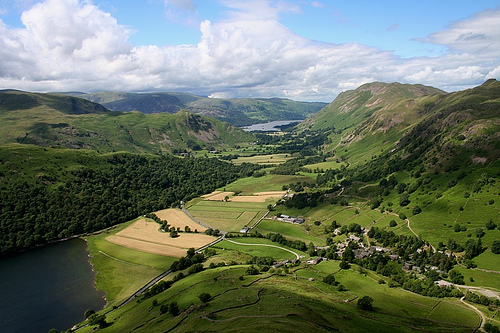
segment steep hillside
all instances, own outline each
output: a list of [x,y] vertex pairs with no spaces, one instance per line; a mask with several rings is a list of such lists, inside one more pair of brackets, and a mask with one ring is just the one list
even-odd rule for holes
[[414,108],[415,104],[414,100],[420,97],[445,93],[441,90],[431,87],[420,85],[414,85],[395,83],[389,83],[376,82],[363,85],[354,90],[341,93],[335,100],[316,114],[308,118],[302,125],[302,127],[314,130],[335,128],[338,130],[345,130],[361,123],[371,116],[377,118],[381,117],[381,129],[386,130],[394,125],[404,121],[404,117],[411,116],[406,114]]
[[425,154],[428,158],[449,160],[452,156],[461,156],[463,149],[467,150],[470,156],[478,157],[477,161],[488,155],[490,159],[498,157],[498,133],[500,117],[500,83],[495,80],[489,80],[481,86],[467,90],[448,94],[434,88],[417,85],[410,85],[375,83],[364,85],[355,90],[343,93],[327,107],[305,121],[299,126],[303,129],[324,130],[334,131],[330,136],[331,144],[325,149],[335,152],[352,164],[359,164],[380,155],[399,152],[404,156],[408,154]]
[[5,91],[0,94],[0,144],[14,143],[33,144],[43,146],[59,146],[77,149],[83,148],[96,150],[100,152],[124,151],[156,153],[166,151],[190,149],[192,150],[220,148],[254,140],[252,135],[223,122],[184,111],[180,111],[175,114],[161,113],[148,115],[138,112],[112,112],[100,105],[80,98],[50,94],[38,94],[10,91]]
[[453,169],[458,169],[460,165],[471,163],[490,163],[496,161],[500,156],[500,82],[493,80],[489,80],[482,85],[475,88],[445,95],[425,104],[421,103],[418,108],[423,117],[412,129],[399,140],[397,148],[413,155],[421,155],[433,163],[437,163],[436,158],[441,164]]
[[264,122],[279,120],[301,120],[323,108],[327,104],[318,102],[313,103],[307,102],[298,102],[286,99],[275,98],[267,99],[223,99],[202,97],[186,93],[165,92],[161,93],[134,93],[112,92],[99,92],[95,93],[68,93],[71,95],[86,99],[101,104],[114,111],[139,111],[146,114],[155,113],[174,113],[182,109],[198,114],[229,122],[236,126],[241,126]]

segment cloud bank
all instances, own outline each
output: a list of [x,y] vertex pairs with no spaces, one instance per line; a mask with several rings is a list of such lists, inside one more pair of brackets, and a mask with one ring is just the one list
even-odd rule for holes
[[[447,29],[422,37],[420,41],[444,46],[447,50],[444,54],[433,57],[400,58],[391,52],[356,43],[334,44],[308,40],[293,33],[278,21],[281,13],[288,12],[299,13],[301,8],[279,1],[221,1],[228,9],[226,18],[217,22],[203,21],[200,25],[200,41],[197,45],[165,46],[149,45],[134,47],[127,41],[132,31],[89,1],[69,0],[47,0],[36,4],[22,14],[21,18],[24,28],[18,29],[8,28],[0,19],[0,88],[11,88],[35,91],[97,91],[101,90],[140,91],[184,91],[216,97],[283,97],[297,100],[330,101],[340,92],[373,81],[416,83],[430,85],[449,91],[467,88],[481,83],[489,78],[500,76],[500,10],[490,10],[479,13],[463,21],[453,23]],[[170,0],[165,2],[166,8],[196,12],[194,1]]]

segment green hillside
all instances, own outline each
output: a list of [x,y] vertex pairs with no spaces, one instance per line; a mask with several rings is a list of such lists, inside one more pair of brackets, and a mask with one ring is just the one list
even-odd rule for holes
[[0,144],[12,143],[33,144],[43,146],[59,146],[75,149],[92,149],[101,152],[126,151],[158,153],[183,150],[217,149],[233,146],[238,143],[252,141],[252,135],[223,122],[184,111],[180,111],[174,114],[162,113],[148,115],[138,112],[112,112],[100,105],[80,98],[50,94],[36,94],[14,91],[2,91],[0,95]]
[[101,104],[114,111],[139,111],[146,114],[155,113],[174,113],[182,109],[201,115],[208,116],[231,123],[236,126],[241,126],[278,120],[301,120],[323,108],[327,103],[315,102],[299,102],[281,98],[257,99],[246,98],[242,99],[230,99],[208,98],[186,93],[165,92],[159,93],[135,93],[113,92],[98,92],[96,93],[68,93],[74,96],[87,99]]
[[[86,233],[126,221],[131,222],[87,236],[94,269],[98,271],[96,286],[107,291],[107,307],[78,325],[80,332],[131,332],[240,331],[441,332],[493,331],[499,326],[500,286],[500,82],[492,79],[475,88],[452,93],[419,85],[372,83],[342,94],[328,106],[293,129],[278,135],[263,134],[251,135],[222,122],[185,111],[174,114],[106,111],[70,114],[63,109],[50,107],[30,95],[0,111],[4,146],[0,146],[1,247],[5,253],[79,233]],[[143,215],[177,204],[182,200],[187,212],[209,227],[207,235],[225,235],[221,241],[196,255],[192,249],[178,260],[111,243],[108,239]],[[231,147],[231,151],[216,155],[222,160],[156,154],[162,151],[217,147]],[[120,306],[133,292],[171,265],[159,282]],[[286,197],[257,200],[247,197],[255,192],[286,191]],[[216,189],[225,200],[211,200],[203,195]],[[69,149],[77,136],[85,149]],[[239,231],[244,227],[254,226],[247,235]],[[302,223],[290,223],[289,218],[300,217]],[[130,151],[117,154],[113,149]]]

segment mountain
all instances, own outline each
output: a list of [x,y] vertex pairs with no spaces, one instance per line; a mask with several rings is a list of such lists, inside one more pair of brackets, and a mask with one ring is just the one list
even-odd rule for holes
[[78,149],[92,149],[101,152],[123,151],[156,153],[166,151],[189,149],[197,150],[202,148],[211,149],[233,145],[237,143],[252,141],[253,136],[227,123],[211,118],[205,117],[182,110],[174,114],[162,113],[148,115],[138,112],[119,112],[111,111],[99,104],[75,97],[56,94],[39,94],[16,91],[0,91],[0,144],[14,143],[33,144],[41,146],[59,146]]
[[420,147],[419,153],[441,159],[450,158],[442,147],[455,147],[454,150],[469,150],[469,154],[482,158],[486,157],[490,159],[498,157],[498,128],[500,111],[500,83],[495,80],[489,80],[482,85],[472,89],[451,93],[447,93],[435,88],[419,85],[405,85],[397,83],[374,83],[366,84],[354,90],[342,93],[334,101],[317,113],[301,123],[300,128],[304,130],[323,130],[329,133],[331,142],[327,149],[341,155],[352,163],[358,164],[382,154],[401,152],[403,157],[407,154],[414,154],[416,149]]
[[408,84],[375,82],[373,83],[365,84],[354,90],[343,92],[331,103],[316,114],[310,117],[303,123],[302,127],[315,130],[322,129],[330,129],[333,127],[339,130],[345,130],[366,120],[366,123],[373,123],[374,120],[380,123],[386,122],[385,127],[390,127],[403,121],[403,117],[408,116],[407,113],[413,109],[414,105],[412,101],[423,96],[439,94],[444,94],[445,92],[436,88],[420,85],[412,85]]
[[155,113],[174,113],[182,109],[198,114],[229,122],[236,126],[242,126],[278,120],[301,120],[323,108],[327,103],[315,102],[299,102],[281,98],[259,99],[246,98],[242,99],[230,99],[208,98],[186,93],[165,92],[157,93],[135,93],[113,92],[97,92],[88,94],[82,93],[67,93],[70,95],[86,99],[101,104],[114,111],[138,111],[146,114]]

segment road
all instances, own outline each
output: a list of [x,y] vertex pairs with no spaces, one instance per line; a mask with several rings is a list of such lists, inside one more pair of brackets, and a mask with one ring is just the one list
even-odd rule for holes
[[471,308],[480,316],[480,322],[477,329],[476,330],[478,329],[484,332],[485,332],[484,327],[484,326],[486,322],[486,317],[481,311],[471,304],[465,302],[465,296],[464,296],[460,299],[462,303]]

